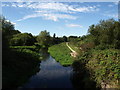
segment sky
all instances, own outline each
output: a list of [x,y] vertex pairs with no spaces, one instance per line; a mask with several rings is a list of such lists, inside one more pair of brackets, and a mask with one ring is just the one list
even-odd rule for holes
[[51,37],[55,32],[57,34],[55,35],[60,37],[65,35],[66,36],[79,36],[86,35],[88,31],[89,26],[90,26],[93,24],[99,24],[97,23],[101,20],[105,20],[113,18],[113,19],[118,20],[118,3],[116,2],[2,2],[1,8],[2,6],[2,15],[5,16],[6,19],[11,21],[15,26],[15,29],[21,31],[22,33],[29,32],[27,33],[31,33],[34,35],[38,35],[41,31],[46,30],[49,32],[50,32]]

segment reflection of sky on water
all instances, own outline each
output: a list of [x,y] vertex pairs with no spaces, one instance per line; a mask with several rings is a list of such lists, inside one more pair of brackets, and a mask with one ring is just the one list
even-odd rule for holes
[[70,67],[64,67],[62,66],[57,62],[50,56],[49,57],[47,60],[43,60],[40,65],[40,70],[41,68],[40,72],[39,72],[35,75],[30,78],[28,82],[23,86],[26,88],[47,88],[45,87],[52,88],[72,88],[72,84],[70,80],[70,75],[72,72],[72,68]]

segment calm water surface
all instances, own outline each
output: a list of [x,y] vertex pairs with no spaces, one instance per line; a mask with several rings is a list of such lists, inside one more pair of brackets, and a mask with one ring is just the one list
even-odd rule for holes
[[30,78],[27,83],[26,83],[21,87],[20,87],[21,89],[28,88],[73,88],[72,83],[70,79],[70,75],[71,76],[73,71],[72,68],[73,67],[68,66],[70,67],[64,67],[61,65],[59,64],[61,63],[56,62],[54,58],[53,58],[49,55],[50,56],[46,59],[41,61],[40,66],[40,71],[35,75]]

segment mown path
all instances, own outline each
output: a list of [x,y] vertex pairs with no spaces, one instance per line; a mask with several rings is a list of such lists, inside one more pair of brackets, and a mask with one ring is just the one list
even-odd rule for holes
[[71,54],[71,56],[76,57],[77,56],[77,52],[71,48],[68,44],[68,42],[66,42],[66,46],[73,52],[69,54]]
[[77,52],[71,48],[68,44],[68,42],[66,42],[67,47],[73,52]]

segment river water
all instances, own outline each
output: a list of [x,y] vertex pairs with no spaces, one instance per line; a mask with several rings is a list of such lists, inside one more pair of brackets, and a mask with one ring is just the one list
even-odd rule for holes
[[72,83],[70,79],[71,76],[73,71],[71,66],[65,67],[62,66],[62,64],[61,66],[59,62],[55,62],[57,61],[49,55],[47,59],[46,57],[46,59],[41,61],[40,65],[39,69],[40,67],[40,71],[35,74],[37,75],[33,75],[28,81],[29,82],[27,82],[22,86],[18,88],[21,90],[25,90],[25,88],[73,88]]

